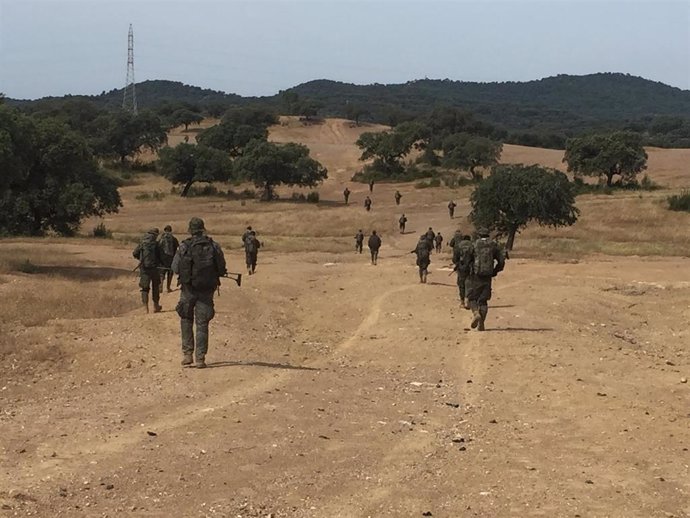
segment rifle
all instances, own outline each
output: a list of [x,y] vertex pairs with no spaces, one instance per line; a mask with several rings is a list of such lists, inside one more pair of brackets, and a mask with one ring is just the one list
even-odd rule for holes
[[229,278],[235,281],[238,287],[241,287],[242,275],[242,273],[228,272],[226,274],[221,277],[228,278]]

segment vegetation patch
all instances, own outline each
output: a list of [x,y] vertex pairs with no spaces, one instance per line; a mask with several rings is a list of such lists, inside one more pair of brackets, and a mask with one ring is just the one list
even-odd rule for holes
[[672,195],[667,198],[669,209],[675,211],[679,211],[690,212],[690,190],[683,190],[680,194],[676,195]]

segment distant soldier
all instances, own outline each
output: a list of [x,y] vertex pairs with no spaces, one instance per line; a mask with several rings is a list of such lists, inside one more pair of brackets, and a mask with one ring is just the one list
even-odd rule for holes
[[245,232],[242,234],[241,238],[243,246],[244,246],[246,240],[249,235],[251,234],[252,230],[252,226],[247,226]]
[[369,187],[370,193],[373,193],[374,183],[375,183],[373,179],[372,178],[369,182]]
[[405,230],[407,219],[404,213],[403,213],[401,217],[399,219],[399,225],[400,233],[403,234],[405,233]]
[[141,293],[141,300],[148,314],[149,310],[149,291],[151,291],[155,314],[163,309],[159,303],[160,299],[160,293],[161,277],[159,269],[162,265],[160,249],[157,239],[159,234],[159,228],[151,228],[143,237],[140,243],[137,245],[132,254],[135,259],[139,260],[139,285]]
[[167,279],[166,286],[168,293],[172,292],[171,285],[173,274],[171,269],[172,261],[179,245],[178,239],[173,234],[171,225],[166,225],[163,233],[158,240],[161,257],[162,266],[161,271],[161,290],[162,288],[163,281]]
[[[173,272],[179,276],[181,286],[180,299],[175,309],[181,320],[181,341],[183,357],[182,366],[192,365],[195,359],[197,368],[206,368],[205,358],[208,348],[208,326],[215,314],[213,298],[216,290],[220,285],[220,277],[227,275],[225,258],[220,246],[205,234],[204,221],[200,218],[194,217],[190,219],[188,230],[191,236],[180,244],[172,264]],[[194,323],[196,323],[196,342],[194,334]]]
[[356,243],[355,247],[356,251],[357,252],[361,254],[363,249],[363,246],[364,236],[363,232],[360,228],[354,238]]
[[244,241],[245,254],[247,270],[249,275],[253,275],[255,273],[258,257],[258,251],[261,246],[260,241],[256,237],[256,233],[253,229]]
[[492,278],[502,271],[505,265],[504,255],[495,241],[490,240],[489,229],[481,228],[477,230],[478,239],[474,242],[470,256],[471,264],[470,275],[467,282],[466,293],[473,316],[471,327],[483,331],[485,327],[485,321],[488,311],[488,301],[491,297]]
[[457,205],[452,199],[448,204],[448,209],[450,218],[453,219],[454,217],[454,211]]
[[376,230],[372,230],[372,234],[370,236],[368,240],[368,248],[370,249],[371,257],[371,263],[376,266],[377,260],[380,247],[382,242],[380,236],[378,236]]
[[396,205],[399,205],[402,197],[402,194],[398,191],[400,190],[396,190],[395,195],[394,194]]
[[343,192],[344,200],[346,205],[348,204],[349,198],[351,192],[348,187],[346,187]]
[[438,254],[442,251],[442,246],[443,238],[440,232],[438,233],[437,233],[434,240],[435,244],[435,249]]
[[416,254],[416,265],[418,266],[419,272],[420,283],[427,283],[428,268],[430,264],[430,247],[425,234],[420,235],[416,248],[410,252]]
[[436,235],[431,226],[429,228],[426,233],[426,238],[429,243],[429,246],[432,251],[434,247],[435,239]]
[[367,212],[369,212],[371,209],[372,201],[369,196],[366,196],[365,200],[364,201],[364,206]]
[[464,309],[470,309],[466,294],[466,289],[467,279],[470,273],[471,261],[473,246],[469,235],[461,235],[455,242],[453,248],[453,254],[452,261],[455,265],[454,269],[457,275],[458,296]]

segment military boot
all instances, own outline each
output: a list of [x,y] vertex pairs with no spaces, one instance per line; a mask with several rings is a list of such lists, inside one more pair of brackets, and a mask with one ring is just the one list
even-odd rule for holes
[[153,312],[156,313],[160,312],[162,311],[162,307],[158,301],[154,301],[153,304],[154,308]]
[[141,300],[147,314],[149,313],[149,296],[148,292],[142,291],[141,294]]
[[203,369],[207,367],[207,365],[205,362],[205,357],[198,357],[196,361],[196,367],[199,369]]
[[488,307],[485,303],[484,305],[479,306],[479,314],[481,318],[479,323],[478,326],[478,330],[480,331],[484,331],[485,329],[485,320],[488,313]]
[[470,308],[473,314],[473,318],[471,324],[471,328],[474,329],[478,326],[481,320],[481,316],[479,312],[479,308],[475,302],[470,302]]
[[192,364],[193,362],[193,356],[191,352],[185,352],[183,355],[183,360],[182,358],[181,365],[183,366],[187,366]]
[[425,269],[423,273],[423,278],[422,282],[425,283],[427,283],[427,275],[428,273]]

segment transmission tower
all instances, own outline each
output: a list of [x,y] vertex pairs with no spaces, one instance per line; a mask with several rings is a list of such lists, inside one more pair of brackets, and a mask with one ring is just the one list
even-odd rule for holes
[[134,38],[132,24],[129,25],[128,42],[128,51],[127,68],[126,81],[123,98],[122,108],[127,111],[130,111],[136,115],[138,110],[137,105],[135,86],[134,67]]

